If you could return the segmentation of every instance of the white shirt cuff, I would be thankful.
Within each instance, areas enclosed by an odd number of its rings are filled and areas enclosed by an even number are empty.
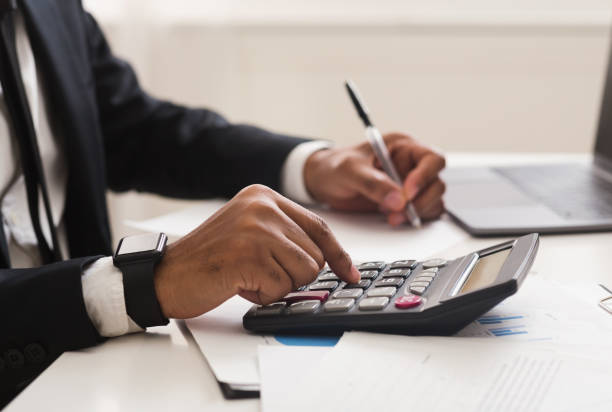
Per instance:
[[[283,165],[281,173],[281,190],[283,195],[297,202],[305,204],[312,204],[316,203],[307,190],[305,183],[303,170],[308,157],[317,151],[332,147],[332,143],[327,141],[316,140],[297,145],[289,154]]]
[[[124,295],[122,272],[113,265],[112,257],[105,257],[96,261],[85,269],[82,278],[82,290],[87,313],[100,335],[104,337],[113,337],[131,333],[144,331],[127,314]]]

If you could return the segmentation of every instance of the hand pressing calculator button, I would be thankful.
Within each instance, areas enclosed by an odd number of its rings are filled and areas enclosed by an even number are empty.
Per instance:
[[[389,297],[372,297],[370,298],[366,298],[362,300],[359,305],[359,310],[381,310],[387,305],[389,301]]]
[[[338,285],[338,281],[327,281],[323,282],[320,282],[310,285],[309,290],[332,290],[336,289]]]
[[[254,305],[243,318],[243,326],[250,331],[267,334],[283,333],[318,334],[337,333],[347,330],[358,330],[417,335],[451,335],[463,328],[518,290],[531,267],[538,248],[538,234],[531,234],[465,255],[452,260],[436,259],[420,262],[407,259],[390,263],[378,262],[367,262],[359,267],[363,273],[373,270],[377,275],[367,278],[367,273],[356,286],[328,278],[316,279],[302,291],[295,291],[287,295],[282,301],[263,307]],[[309,295],[304,293],[328,293],[328,297]],[[319,275],[320,277],[330,272],[326,267]]]
[[[347,311],[355,304],[355,299],[351,299],[345,298],[347,299],[335,299],[327,301],[324,305],[324,310],[327,312],[338,312]]]

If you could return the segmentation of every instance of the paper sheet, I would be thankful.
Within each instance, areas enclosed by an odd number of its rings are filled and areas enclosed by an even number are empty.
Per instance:
[[[516,294],[508,298],[457,334],[462,337],[494,337],[506,340],[531,341],[547,341],[566,344],[586,344],[607,339],[612,343],[612,317],[598,307],[598,300],[594,298],[596,291],[595,285],[591,285],[588,298],[577,289],[570,289],[550,280],[546,280],[530,274]],[[582,284],[582,290],[587,287]]]
[[[283,345],[293,347],[305,346],[310,347],[330,347],[336,344],[339,337],[260,335],[250,333],[242,327],[242,317],[253,304],[238,296],[235,296],[217,308],[197,318],[186,320],[187,325],[200,349],[206,358],[218,381],[226,383],[257,386],[260,382],[258,367],[258,345]]]
[[[459,228],[446,217],[434,222],[426,223],[422,229],[416,229],[406,225],[396,228],[389,226],[382,215],[376,214],[356,214],[336,212],[321,208],[317,208],[312,210],[323,217],[329,225],[339,241],[355,261],[382,260],[390,261],[409,258],[424,259],[432,256],[452,246],[469,237],[467,233]],[[210,200],[189,208],[145,221],[126,221],[127,225],[144,231],[157,232],[164,232],[173,239],[181,237],[193,230],[225,204],[225,200]],[[457,256],[445,256],[452,258]]]
[[[266,412],[278,412],[290,410],[294,412],[326,411],[343,412],[402,410],[447,411],[572,411],[576,410],[607,411],[612,403],[612,393],[609,389],[609,379],[612,363],[610,346],[599,349],[599,360],[581,356],[575,349],[559,350],[549,344],[507,343],[489,339],[465,339],[430,337],[411,337],[351,332],[345,334],[338,345],[325,356],[320,363],[295,384],[291,391],[278,399]]]
[[[260,399],[261,397],[261,408],[263,412],[270,410],[276,410],[280,407],[279,402],[292,389],[299,377],[310,372],[310,368],[317,367],[320,361],[331,349],[331,347],[303,347],[291,346],[293,347],[273,345],[274,346],[259,346],[258,351],[259,368],[261,380]]]

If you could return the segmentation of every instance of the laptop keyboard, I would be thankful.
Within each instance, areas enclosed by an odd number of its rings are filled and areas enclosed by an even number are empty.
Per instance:
[[[526,194],[544,204],[561,216],[570,219],[591,219],[612,218],[612,183],[596,175],[590,168],[578,165],[561,165],[529,166],[494,168],[493,170],[511,181]]]

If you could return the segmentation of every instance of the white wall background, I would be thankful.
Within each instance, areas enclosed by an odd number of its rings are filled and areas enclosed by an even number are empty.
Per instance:
[[[592,146],[608,49],[612,2],[597,0],[524,0],[520,1],[450,0],[258,0],[87,0],[86,5],[98,17],[116,52],[134,63],[146,88],[156,95],[192,105],[202,105],[219,110],[235,121],[248,122],[288,133],[333,139],[344,145],[362,140],[362,129],[341,85],[348,76],[357,82],[381,130],[402,130],[444,151],[549,151],[588,152]],[[130,194],[110,197],[116,236],[126,232],[119,223],[124,217],[143,218],[170,210],[183,203],[161,201],[151,196]]]

